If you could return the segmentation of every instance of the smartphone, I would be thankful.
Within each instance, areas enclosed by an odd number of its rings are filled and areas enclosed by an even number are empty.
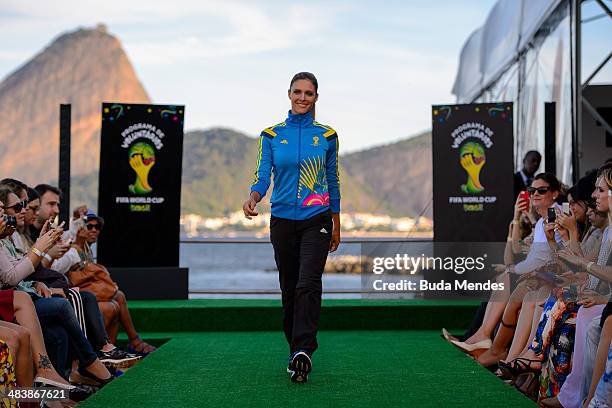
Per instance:
[[[568,202],[563,202],[562,205],[562,210],[564,214],[569,215],[570,213],[570,207]]]
[[[530,196],[528,192],[526,191],[522,191],[519,193],[519,197],[523,199],[525,203],[523,206],[523,211],[527,211],[529,204]]]
[[[548,208],[547,215],[547,222],[550,223],[555,222],[556,218],[556,213],[554,208]]]

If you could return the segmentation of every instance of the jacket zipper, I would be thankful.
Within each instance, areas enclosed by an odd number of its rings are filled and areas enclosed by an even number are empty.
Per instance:
[[[297,210],[298,200],[299,182],[300,168],[301,146],[301,121],[299,122],[298,133],[299,137],[298,144],[298,151],[297,170],[297,174],[298,176],[296,186],[295,204],[294,209],[294,219],[297,219]]]

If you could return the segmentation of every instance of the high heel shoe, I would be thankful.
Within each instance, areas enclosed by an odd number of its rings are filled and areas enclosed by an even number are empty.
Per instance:
[[[500,361],[499,366],[500,370],[505,371],[515,377],[520,374],[527,373],[534,373],[539,374],[542,369],[542,362],[539,360],[532,360],[528,358],[518,357],[513,360],[509,361]],[[531,363],[537,363],[541,366],[537,368],[531,366]]]
[[[446,341],[450,342],[454,340],[459,341],[459,339],[454,336],[450,334],[446,328],[442,328],[442,335]]]
[[[522,374],[529,373],[540,374],[541,368],[536,368],[531,366],[531,363],[539,363],[541,366],[541,361],[524,358],[519,358],[514,359],[509,362],[499,362],[499,368],[504,378],[510,379],[514,380],[517,377]]]
[[[466,353],[470,353],[476,351],[476,350],[487,349],[491,348],[492,344],[491,339],[486,339],[473,344],[469,344],[464,342],[462,342],[455,340],[451,340],[451,343],[462,351]]]

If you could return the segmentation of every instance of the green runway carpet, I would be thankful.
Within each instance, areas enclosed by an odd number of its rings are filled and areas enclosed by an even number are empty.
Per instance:
[[[286,344],[280,331],[150,333],[146,338],[171,339],[150,356],[79,406],[83,408],[188,407],[310,407],[365,407],[369,408],[388,407],[535,407],[535,404],[488,372],[440,338],[439,331],[322,331],[319,336],[320,347],[314,358],[314,369],[308,384],[292,384],[286,373]]]

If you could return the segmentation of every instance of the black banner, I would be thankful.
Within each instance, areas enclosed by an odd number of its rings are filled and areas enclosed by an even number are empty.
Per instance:
[[[98,261],[108,267],[177,267],[179,263],[179,236],[184,106],[150,105],[114,103],[102,103],[102,117],[98,207],[99,213],[106,221],[98,245]]]
[[[432,107],[432,116],[433,190],[434,240],[440,242],[505,242],[513,212],[513,120],[512,103],[495,103],[489,104],[442,105]]]

